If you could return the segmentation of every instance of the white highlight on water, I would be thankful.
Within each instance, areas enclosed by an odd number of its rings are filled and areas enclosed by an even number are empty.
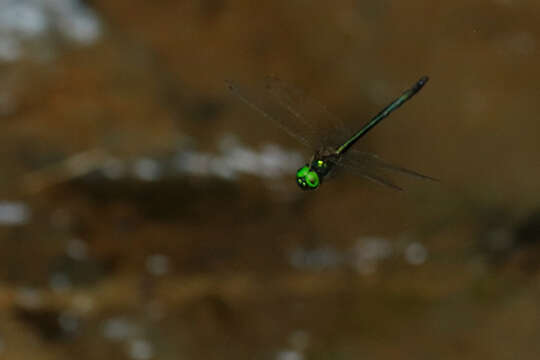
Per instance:
[[[30,211],[27,205],[21,202],[0,201],[0,225],[21,225],[25,224],[29,221],[30,217]]]
[[[11,62],[18,60],[25,54],[24,48],[33,44],[39,44],[41,53],[46,53],[54,45],[54,41],[48,41],[49,37],[58,36],[63,39],[82,45],[89,45],[98,40],[102,31],[101,21],[95,12],[79,0],[0,0],[0,61]]]

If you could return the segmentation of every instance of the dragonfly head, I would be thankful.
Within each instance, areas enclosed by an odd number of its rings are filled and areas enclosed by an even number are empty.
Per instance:
[[[320,180],[319,176],[315,170],[308,164],[307,164],[298,170],[296,175],[297,181],[298,186],[303,190],[313,190],[317,189],[320,184]]]

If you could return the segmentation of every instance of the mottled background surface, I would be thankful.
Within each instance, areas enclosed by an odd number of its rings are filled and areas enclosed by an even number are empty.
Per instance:
[[[105,0],[0,0],[0,359],[273,359],[278,360],[417,359],[538,359],[540,355],[540,142],[540,2],[531,0],[385,1]],[[309,93],[343,119],[361,124],[425,73],[432,78],[423,91],[361,141],[358,147],[441,179],[440,184],[396,177],[408,191],[400,193],[354,176],[340,176],[313,193],[302,193],[294,183],[294,171],[311,153],[227,92],[224,79],[252,85],[268,74],[275,74]]]

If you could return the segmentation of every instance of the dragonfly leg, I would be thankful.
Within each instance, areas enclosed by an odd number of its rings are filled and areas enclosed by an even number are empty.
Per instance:
[[[315,161],[316,155],[317,154],[313,154],[309,161],[310,169],[312,168]]]

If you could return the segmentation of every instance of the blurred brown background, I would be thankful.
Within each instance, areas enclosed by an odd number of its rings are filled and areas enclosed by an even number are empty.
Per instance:
[[[540,77],[540,2],[531,0],[451,1],[258,1],[234,0],[151,1],[103,0],[0,0],[0,171],[0,359],[274,359],[278,360],[413,359],[539,359],[540,329],[538,303],[540,299],[540,150],[539,146]],[[328,106],[339,117],[362,124],[424,74],[432,78],[423,90],[356,146],[376,152],[388,160],[442,179],[439,184],[396,177],[408,191],[397,192],[353,176],[342,176],[311,193],[301,192],[294,183],[294,172],[311,153],[226,91],[225,79],[251,85],[268,74],[276,74]]]

